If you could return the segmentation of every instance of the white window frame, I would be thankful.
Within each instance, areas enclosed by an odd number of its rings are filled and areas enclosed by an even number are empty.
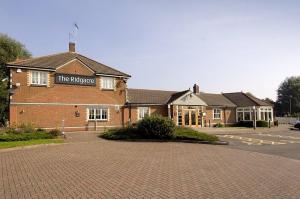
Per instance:
[[[236,111],[236,120],[238,123],[238,113],[242,113],[243,116],[241,121],[252,121],[252,117],[253,109],[250,108],[252,107],[245,107],[241,108],[237,108]],[[245,113],[249,113],[250,114],[249,119],[250,120],[245,120]]]
[[[221,120],[222,116],[222,109],[218,108],[214,108],[213,111],[213,119],[216,119]],[[215,117],[216,114],[220,115],[218,116],[220,117]],[[216,112],[219,111],[219,113]]]
[[[111,77],[101,77],[101,89],[106,90],[114,90],[115,88],[115,78]]]
[[[101,107],[102,108],[87,108],[87,120],[90,121],[109,121],[109,108],[105,108]],[[103,113],[107,112],[106,113],[106,114]],[[103,116],[105,115],[106,117]]]
[[[259,115],[258,113],[259,117],[259,118],[256,119],[260,120],[269,122],[267,121],[271,120],[269,121],[273,122],[273,109],[270,107],[261,107],[258,109]],[[260,116],[264,115],[263,116],[263,117]]]
[[[150,107],[138,107],[137,110],[137,114],[138,120],[139,120],[143,119],[148,113],[148,116],[150,116]],[[140,113],[142,115],[140,118]],[[147,108],[147,112],[145,111]]]
[[[273,111],[272,107],[256,107],[255,111],[256,113],[256,120],[260,120],[267,121],[270,119],[272,123],[273,121]],[[238,123],[238,114],[241,113],[242,113],[243,117],[242,116],[242,121],[253,121],[253,108],[251,107],[244,107],[240,108],[237,108],[236,111],[236,120]],[[245,113],[248,112],[250,113],[250,120],[245,120]],[[263,114],[263,118],[262,116]],[[267,119],[266,117],[267,115]]]
[[[31,71],[30,74],[30,85],[46,86],[47,86],[48,82],[48,72],[40,71]],[[46,79],[43,79],[44,78]]]

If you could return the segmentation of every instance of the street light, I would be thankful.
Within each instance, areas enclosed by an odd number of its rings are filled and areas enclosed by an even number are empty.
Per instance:
[[[290,98],[289,103],[290,101],[290,117],[292,114],[292,103],[291,105],[292,99],[292,95],[290,95],[289,98]]]
[[[256,127],[256,110],[255,112],[256,108],[257,107],[253,106],[253,127],[255,131]]]

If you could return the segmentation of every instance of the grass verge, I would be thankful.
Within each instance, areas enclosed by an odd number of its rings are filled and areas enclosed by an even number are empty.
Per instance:
[[[174,139],[179,140],[192,140],[199,141],[214,142],[219,141],[218,137],[214,135],[210,135],[205,133],[199,132],[195,130],[188,128],[176,128],[175,133]]]
[[[0,142],[0,149],[9,148],[24,146],[35,145],[44,144],[57,143],[61,143],[65,142],[61,139],[34,139],[36,140],[19,141]]]

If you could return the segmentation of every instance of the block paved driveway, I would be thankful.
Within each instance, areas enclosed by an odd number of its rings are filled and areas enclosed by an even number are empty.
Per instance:
[[[271,128],[257,128],[255,131],[251,128],[198,128],[197,130],[211,134],[217,135],[221,139],[229,142],[230,144],[223,147],[250,151],[285,157],[300,160],[300,130],[291,130],[289,125],[282,125],[282,126]]]
[[[96,138],[96,134],[90,133],[74,133],[68,135],[68,144],[45,146],[14,150],[0,150],[0,198],[105,198],[226,198],[251,198],[255,199],[260,198],[266,199],[283,198],[300,198],[300,161],[293,159],[211,145],[180,143],[136,142],[125,142],[107,141]]]

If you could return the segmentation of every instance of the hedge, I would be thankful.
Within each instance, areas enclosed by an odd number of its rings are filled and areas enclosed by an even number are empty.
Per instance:
[[[33,133],[18,133],[20,134],[6,133],[0,134],[0,142],[18,141],[24,141],[38,139],[52,139],[57,137],[49,133],[45,132],[35,132]]]
[[[253,127],[253,121],[240,121],[234,126],[239,127]],[[268,127],[269,125],[270,124],[266,121],[264,121],[258,120],[260,121],[256,121],[256,127]]]

